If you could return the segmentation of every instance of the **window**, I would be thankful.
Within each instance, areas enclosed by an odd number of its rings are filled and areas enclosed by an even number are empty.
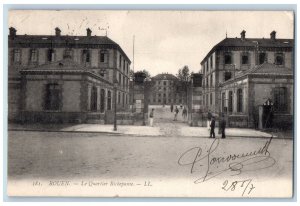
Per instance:
[[[103,113],[105,109],[105,90],[103,89],[101,89],[100,96],[100,112]]]
[[[166,91],[166,88],[164,86],[164,91]]]
[[[166,86],[166,81],[165,82],[164,80],[163,85]]]
[[[21,61],[21,53],[19,49],[15,49],[14,51],[13,49],[13,62],[18,63]]]
[[[232,64],[232,57],[230,53],[226,53],[224,56],[224,63],[227,64]]]
[[[66,49],[64,52],[64,58],[72,58],[73,56],[73,51],[70,49]]]
[[[83,50],[83,62],[88,63],[90,62],[90,51],[88,50]]]
[[[91,92],[90,110],[92,111],[96,111],[97,109],[97,89],[96,87],[92,87]]]
[[[123,107],[125,107],[125,95],[126,94],[122,93],[122,99]]]
[[[60,108],[60,86],[57,84],[47,84],[46,87],[46,92],[45,105],[45,109],[48,110],[59,110]]]
[[[30,61],[33,62],[37,62],[38,58],[37,51],[36,49],[31,49],[30,57]]]
[[[119,54],[119,66],[121,69],[122,58],[121,54],[120,56]]]
[[[213,87],[213,77],[211,73],[210,78],[210,86]]]
[[[210,93],[210,104],[211,106],[213,101],[212,97],[212,93]]]
[[[247,53],[243,53],[245,54],[242,54],[242,64],[245,65],[249,64],[249,55]]]
[[[119,91],[118,93],[118,104],[122,103],[121,102],[121,95]]]
[[[103,50],[101,51],[100,52],[100,62],[103,63],[107,63],[108,61],[108,55],[107,51]]]
[[[243,90],[242,89],[238,89],[237,92],[237,112],[243,112]]]
[[[158,97],[161,97],[161,94],[159,92]]]
[[[125,58],[123,61],[123,72],[125,72],[125,65],[126,67],[125,62]]]
[[[125,86],[125,76],[123,76],[123,89]]]
[[[55,51],[53,49],[49,49],[47,52],[47,61],[50,62],[54,61],[54,56],[55,58],[54,54],[55,56]]]
[[[166,97],[166,94],[164,92],[163,97]]]
[[[228,112],[230,112],[230,114],[233,110],[233,95],[232,91],[229,91],[229,95],[228,93],[229,97],[228,102]]]
[[[158,99],[158,102],[161,102],[161,99]]]
[[[119,85],[121,85],[122,81],[121,73],[119,73]]]
[[[266,62],[266,53],[260,53],[259,56],[259,64],[262,64]]]
[[[225,72],[224,75],[224,81],[226,81],[232,78],[232,73],[230,72]]]
[[[206,98],[206,104],[208,107],[209,103],[209,98],[207,93]]]
[[[111,104],[111,91],[108,91],[107,98],[107,110],[111,110],[112,105]]]
[[[211,56],[210,59],[210,66],[212,69],[213,65],[213,56]]]
[[[284,87],[277,87],[279,88],[274,88],[274,110],[278,112],[283,112],[287,111],[287,89]]]
[[[126,72],[128,76],[128,71],[129,65],[127,62],[126,67]]]
[[[275,57],[275,64],[278,65],[283,65],[284,63],[284,59],[283,54],[276,54]]]
[[[226,112],[225,98],[225,92],[223,92],[221,96],[222,104],[222,112]]]

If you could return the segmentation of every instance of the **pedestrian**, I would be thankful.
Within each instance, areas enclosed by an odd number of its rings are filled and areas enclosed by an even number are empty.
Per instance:
[[[222,120],[221,118],[220,126],[222,137],[222,138],[226,138],[225,134],[226,122],[224,115],[222,115]]]
[[[184,107],[182,113],[182,114],[184,121],[186,120],[187,116],[187,110],[185,106]]]
[[[208,110],[207,119],[207,126],[208,130],[210,130],[210,126],[212,115],[210,111],[211,110]]]
[[[212,115],[210,125],[210,138],[215,138],[215,130],[214,132],[215,126],[215,119]]]
[[[150,118],[150,126],[153,127],[154,111],[154,108],[152,108],[152,109],[149,116]]]
[[[170,109],[171,109],[171,113],[173,113],[173,104],[171,104]]]
[[[174,120],[172,121],[177,121],[177,117],[179,110],[176,105],[174,113]]]

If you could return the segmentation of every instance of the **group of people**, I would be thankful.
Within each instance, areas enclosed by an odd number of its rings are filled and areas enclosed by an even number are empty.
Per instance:
[[[179,112],[179,110],[177,106],[175,106],[175,110],[174,108],[174,105],[172,103],[170,107],[171,113],[173,113],[173,109],[174,111],[174,117],[173,121],[177,121],[177,117]],[[181,110],[183,106],[182,115],[182,116],[184,120],[185,121],[187,117],[187,110],[185,106],[180,105]]]
[[[209,110],[207,117],[207,126],[209,131],[210,129],[210,136],[208,137],[212,138],[215,138],[215,124],[216,126],[215,118],[211,113]],[[226,126],[226,121],[224,115],[225,114],[222,114],[219,122],[219,133],[221,133],[221,136],[222,138],[226,138],[225,132]]]

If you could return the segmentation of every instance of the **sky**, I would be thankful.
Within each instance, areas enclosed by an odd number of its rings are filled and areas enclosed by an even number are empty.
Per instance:
[[[212,48],[215,45],[226,37],[226,32],[228,37],[239,37],[242,30],[246,30],[246,38],[269,38],[271,31],[276,30],[276,38],[293,38],[294,27],[293,16],[293,12],[277,11],[132,11],[103,11],[97,10],[90,11],[84,10],[70,11],[41,11],[20,10],[9,12],[9,19],[8,26],[17,28],[17,34],[37,34],[44,35],[55,34],[54,28],[58,27],[62,30],[62,35],[86,35],[86,28],[92,29],[92,35],[102,36],[106,35],[120,45],[132,62],[133,60],[133,35],[134,37],[134,70],[137,71],[145,69],[153,76],[159,73],[169,73],[176,74],[179,69],[186,65],[194,72],[199,72],[200,68],[200,62]],[[133,68],[133,62],[130,67]]]

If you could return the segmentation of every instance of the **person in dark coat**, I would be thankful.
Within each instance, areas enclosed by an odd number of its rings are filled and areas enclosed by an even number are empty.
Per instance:
[[[215,119],[212,115],[210,125],[210,138],[215,138],[215,130],[214,132],[215,126]]]
[[[222,138],[226,138],[225,131],[226,125],[226,121],[224,115],[222,115],[222,120],[221,118],[220,126],[222,137]]]
[[[170,107],[171,113],[173,113],[173,105],[172,103]]]

